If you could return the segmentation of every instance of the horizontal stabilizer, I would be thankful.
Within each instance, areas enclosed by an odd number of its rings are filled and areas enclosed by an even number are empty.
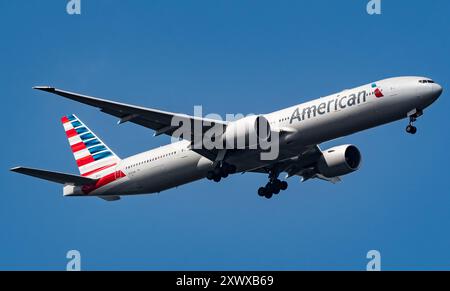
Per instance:
[[[22,174],[31,176],[42,179],[61,184],[70,184],[76,186],[92,185],[96,183],[98,179],[93,179],[76,175],[68,174],[37,169],[21,167],[11,168],[11,171]]]

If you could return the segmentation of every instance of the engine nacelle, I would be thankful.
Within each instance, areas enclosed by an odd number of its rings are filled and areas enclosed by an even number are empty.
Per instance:
[[[322,156],[319,160],[317,164],[317,168],[320,174],[328,178],[336,177],[348,174],[355,171],[359,169],[361,162],[362,158],[360,152],[356,146],[352,145],[343,145],[331,148],[322,152]]]
[[[271,134],[271,130],[270,125],[268,121],[264,116],[260,115],[253,115],[229,123],[226,129],[222,139],[227,149],[232,147],[235,149],[241,149],[257,147],[261,141],[269,141]]]

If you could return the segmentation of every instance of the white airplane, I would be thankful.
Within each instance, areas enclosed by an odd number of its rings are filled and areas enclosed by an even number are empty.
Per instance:
[[[193,133],[182,140],[123,159],[119,157],[74,115],[62,117],[62,122],[81,175],[74,175],[16,166],[12,171],[62,184],[64,196],[96,196],[108,201],[118,200],[123,195],[156,193],[204,178],[218,182],[230,174],[252,172],[268,174],[269,182],[258,190],[259,195],[268,199],[288,187],[287,182],[279,179],[280,173],[287,173],[286,177],[299,176],[304,181],[314,177],[335,183],[343,176],[359,169],[361,162],[361,153],[355,145],[342,145],[321,151],[318,144],[374,127],[409,117],[408,133],[415,134],[417,130],[413,123],[442,93],[442,87],[427,77],[396,77],[371,83],[267,114],[252,116],[229,122],[208,119],[135,106],[77,94],[50,87],[33,87],[36,89],[59,95],[98,108],[103,112],[118,117],[119,123],[130,122],[155,130],[155,135],[165,134],[173,136],[183,124],[200,123],[200,134]],[[259,139],[263,135],[257,130],[260,123],[266,123],[267,139],[273,134],[277,133],[278,153],[275,159],[261,159],[262,148],[209,148],[193,146],[195,140],[204,137],[214,126],[223,129],[223,133],[214,138],[226,143],[253,132]]]

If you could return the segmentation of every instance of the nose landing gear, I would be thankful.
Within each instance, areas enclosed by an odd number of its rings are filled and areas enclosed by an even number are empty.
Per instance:
[[[406,132],[413,135],[417,133],[417,128],[410,123],[406,128]]]
[[[422,110],[419,110],[415,109],[408,113],[409,121],[409,123],[407,127],[406,128],[406,132],[413,135],[417,133],[417,129],[414,125],[414,122],[416,122],[418,117],[419,117],[424,114],[423,113]]]

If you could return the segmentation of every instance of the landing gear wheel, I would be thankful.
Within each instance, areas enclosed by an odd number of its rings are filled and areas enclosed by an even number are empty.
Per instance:
[[[281,181],[277,179],[278,180],[276,180],[272,183],[273,193],[275,194],[279,194],[281,190]]]
[[[265,196],[265,198],[270,199],[272,198],[273,194],[272,192],[267,192]]]
[[[221,173],[221,177],[223,178],[227,178],[229,174],[227,173],[229,172],[223,171]]]
[[[209,180],[214,180],[215,182],[219,182],[222,178],[226,178],[231,174],[235,174],[237,169],[236,166],[225,163],[221,164],[223,165],[219,165],[207,173],[206,178]]]
[[[270,182],[268,182],[265,187],[266,191],[266,193],[273,193],[274,188],[272,183]]]
[[[416,127],[412,125],[408,125],[406,128],[406,132],[410,134],[414,134],[412,135],[416,134],[417,130],[417,128]]]
[[[236,166],[228,164],[224,164],[222,167],[222,171],[223,171],[228,174],[232,174],[236,173],[237,168],[236,167]]]
[[[266,194],[266,188],[264,187],[260,187],[258,190],[258,195],[262,197],[264,197]]]
[[[220,178],[222,171],[220,170],[222,169],[218,167],[213,170],[214,176],[219,176]]]
[[[284,191],[288,188],[288,183],[286,181],[282,181],[280,184],[280,188],[283,192]]]
[[[265,186],[258,189],[258,195],[265,198],[269,199],[278,194],[282,191],[286,190],[288,188],[288,184],[286,181],[282,181],[277,178],[275,179],[271,179]]]

